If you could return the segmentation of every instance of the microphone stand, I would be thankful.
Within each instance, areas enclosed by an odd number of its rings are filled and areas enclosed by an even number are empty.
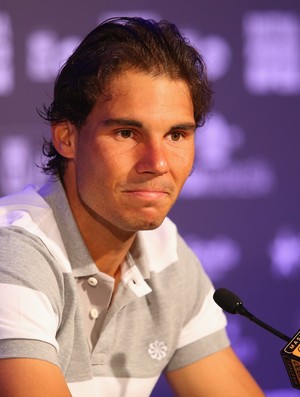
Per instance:
[[[290,342],[292,338],[291,338],[277,330],[272,327],[255,316],[251,313],[241,304],[238,304],[236,308],[236,312],[241,315],[246,317],[268,331],[272,333],[283,340],[287,342]]]

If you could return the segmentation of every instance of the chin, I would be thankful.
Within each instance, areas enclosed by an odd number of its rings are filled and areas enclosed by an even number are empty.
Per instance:
[[[161,219],[146,220],[142,220],[136,224],[136,231],[143,230],[153,230],[159,227],[162,223],[164,219],[165,218],[159,218]]]
[[[125,231],[132,232],[136,232],[145,230],[153,230],[159,227],[163,222],[167,215],[167,211],[146,211],[137,211],[128,213],[124,216],[118,226]]]

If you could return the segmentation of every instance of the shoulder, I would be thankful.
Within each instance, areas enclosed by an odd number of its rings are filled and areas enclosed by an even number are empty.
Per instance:
[[[41,292],[48,297],[54,307],[60,306],[60,302],[63,300],[64,286],[64,276],[60,268],[55,259],[41,240],[36,236],[22,228],[15,226],[9,227],[0,227],[0,245],[4,248],[0,250],[0,273],[1,283],[8,285],[12,288],[18,286]]]
[[[150,272],[157,273],[165,272],[169,268],[170,272],[175,273],[176,277],[181,276],[185,281],[189,280],[193,284],[197,283],[202,279],[206,279],[207,277],[203,268],[199,260],[195,254],[187,244],[183,238],[179,233],[176,225],[168,218],[166,218],[160,227],[154,230],[139,232],[140,249],[143,253],[143,255],[146,260]]]

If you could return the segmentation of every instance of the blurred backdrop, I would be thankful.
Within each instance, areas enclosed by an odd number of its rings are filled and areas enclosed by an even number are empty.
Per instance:
[[[0,195],[11,193],[30,183],[39,185],[46,180],[35,164],[41,164],[41,148],[43,137],[49,137],[49,127],[39,118],[36,109],[51,102],[53,82],[60,66],[83,37],[102,20],[112,16],[128,15],[171,20],[185,33],[204,56],[214,85],[215,97],[213,114],[205,126],[197,131],[197,154],[195,169],[170,215],[178,225],[179,230],[196,253],[217,287],[227,287],[240,295],[249,311],[291,337],[300,327],[299,285],[300,273],[300,218],[299,214],[300,192],[300,119],[300,0],[227,0],[198,0],[180,2],[152,0],[73,1],[69,0],[36,1],[0,0]],[[286,343],[242,317],[228,314],[228,331],[236,351],[268,396],[281,397],[299,395],[292,387],[280,356],[280,351]],[[168,397],[173,395],[162,378],[151,396]]]

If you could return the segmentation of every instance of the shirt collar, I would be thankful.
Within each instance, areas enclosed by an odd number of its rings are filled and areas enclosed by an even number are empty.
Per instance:
[[[92,258],[84,242],[70,208],[64,188],[60,180],[50,180],[47,184],[42,187],[38,192],[44,199],[52,209],[56,221],[72,268],[74,277],[83,277],[95,274],[99,271]],[[140,237],[139,231],[127,257],[126,263],[127,261],[128,266],[136,265],[141,274],[144,279],[150,278],[150,274],[147,257],[144,253],[145,250],[143,248],[144,242]]]

